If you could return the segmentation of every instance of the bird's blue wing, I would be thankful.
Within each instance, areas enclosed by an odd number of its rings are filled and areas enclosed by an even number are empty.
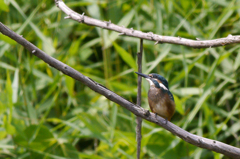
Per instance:
[[[170,99],[174,101],[174,98],[171,92],[169,91],[168,90],[168,94],[170,98]]]

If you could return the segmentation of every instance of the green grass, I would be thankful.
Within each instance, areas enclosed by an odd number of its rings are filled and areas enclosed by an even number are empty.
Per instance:
[[[135,124],[135,116],[126,110],[89,89],[81,83],[70,78],[49,66],[15,42],[1,34],[0,40],[0,158],[86,158],[136,158]],[[169,44],[162,44],[154,45],[155,42],[144,40],[143,73],[157,73],[163,75],[168,80],[177,105],[177,110],[172,119],[173,123],[192,133],[239,147],[240,143],[239,109],[240,85],[239,70],[240,62],[240,45],[236,44],[216,48],[198,49]],[[140,40],[132,37],[120,36],[114,32],[64,19],[64,14],[55,6],[54,1],[43,0],[39,1],[9,0],[7,4],[0,0],[0,21],[50,55],[76,69],[82,73],[131,101],[136,103],[137,87],[137,77],[134,73],[137,68],[136,61]],[[81,1],[65,0],[66,4],[74,10],[78,12],[97,19],[106,21],[110,20],[114,23],[146,32],[153,32],[157,34],[195,39],[213,39],[225,37],[229,34],[239,35],[240,25],[239,19],[240,13],[240,1],[202,1],[198,0],[190,1],[183,0],[175,1],[154,0],[150,1],[111,1],[103,0]],[[153,123],[143,121],[141,158],[217,158],[223,158],[223,155],[193,146],[185,142]],[[147,98],[148,83],[143,80],[142,106],[148,110]]]

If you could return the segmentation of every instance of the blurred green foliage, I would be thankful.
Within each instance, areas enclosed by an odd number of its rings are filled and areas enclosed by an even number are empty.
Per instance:
[[[74,158],[93,158],[97,159],[106,158],[136,158],[135,124],[135,116],[128,111],[103,97],[82,84],[54,69],[27,51],[22,46],[0,33],[0,158],[46,158],[55,158],[59,159]],[[236,44],[216,48],[196,49],[183,46],[168,44],[161,44],[154,46],[154,42],[144,40],[143,73],[156,72],[169,79],[170,89],[174,95],[177,106],[177,110],[172,120],[173,123],[192,133],[239,147],[240,141],[239,135],[240,131],[239,109],[240,97],[240,68],[240,45]],[[131,101],[136,102],[137,87],[136,64],[136,54],[139,50],[140,40],[136,38],[121,36],[114,32],[64,19],[65,14],[56,7],[53,0],[0,0],[0,21],[53,57],[67,64],[89,77]],[[152,32],[163,35],[176,36],[193,39],[198,38],[202,40],[225,37],[229,34],[235,35],[240,33],[240,1],[212,0],[168,0],[142,0],[138,1],[116,0],[66,0],[65,3],[75,11],[100,20],[106,21],[110,20],[114,23],[146,32]],[[223,155],[190,145],[157,125],[143,120],[141,158],[213,158],[217,159],[225,157]],[[148,83],[143,80],[142,107],[148,109],[147,99]]]

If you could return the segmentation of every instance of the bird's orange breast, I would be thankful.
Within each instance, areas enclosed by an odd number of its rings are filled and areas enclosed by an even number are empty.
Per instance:
[[[162,90],[158,88],[150,88],[149,92],[148,93],[148,100],[150,108],[153,113],[157,113],[160,116],[166,119],[170,120],[173,115],[175,111],[175,105],[174,101],[170,99],[169,94],[164,90]]]

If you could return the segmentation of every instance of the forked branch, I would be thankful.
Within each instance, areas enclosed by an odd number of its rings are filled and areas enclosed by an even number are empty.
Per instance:
[[[141,31],[135,30],[132,28],[126,28],[123,26],[119,26],[115,24],[111,23],[111,21],[103,21],[91,18],[85,15],[83,14],[85,13],[79,14],[72,10],[67,6],[65,4],[62,0],[55,0],[55,2],[59,9],[60,9],[67,15],[64,19],[72,19],[81,23],[94,26],[103,28],[105,29],[114,31],[119,32],[119,35],[129,36],[138,38],[143,39],[154,41],[157,42],[154,44],[164,43],[168,43],[181,45],[188,46],[194,48],[208,48],[213,47],[222,46],[235,43],[240,43],[240,35],[234,36],[233,37],[230,33],[227,37],[218,39],[210,40],[201,40],[195,39],[197,40],[188,39],[180,37],[176,37],[159,35],[155,34],[151,32],[145,33]]]
[[[21,36],[17,34],[8,28],[0,22],[0,32],[14,40],[28,50],[32,54],[36,56],[46,62],[46,63],[67,75],[81,82],[90,88],[94,91],[104,96],[108,99],[116,103],[130,111],[137,116],[157,124],[162,127],[181,138],[187,142],[196,146],[217,152],[233,158],[240,158],[240,149],[226,144],[221,142],[209,139],[192,134],[184,130],[169,121],[166,125],[165,119],[159,116],[155,116],[155,114],[151,113],[147,110],[146,110],[139,106],[134,104],[129,101],[106,88],[100,84],[85,76],[73,68],[50,56],[41,50]]]

